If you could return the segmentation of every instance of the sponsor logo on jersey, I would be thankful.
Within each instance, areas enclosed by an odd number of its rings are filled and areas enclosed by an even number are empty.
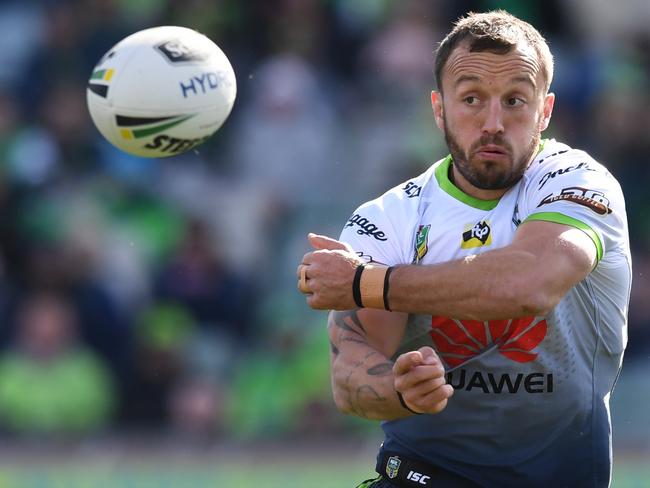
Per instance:
[[[521,390],[531,394],[540,393],[553,393],[553,373],[541,373],[537,372],[528,374],[520,373],[509,374],[509,373],[496,374],[491,372],[476,371],[472,373],[462,368],[446,373],[446,380],[454,389],[470,391],[475,390],[479,390],[486,394],[517,393]]]
[[[404,191],[408,198],[414,198],[420,196],[421,190],[422,187],[417,185],[413,182],[408,182],[402,190]]]
[[[155,47],[164,57],[168,61],[174,64],[200,62],[204,61],[209,57],[209,53],[197,50],[193,50],[177,39],[173,39],[155,46]]]
[[[371,222],[366,218],[358,214],[354,214],[348,221],[344,228],[355,226],[355,225],[359,227],[356,231],[358,235],[367,235],[371,236],[377,240],[382,241],[387,241],[388,239],[383,231],[380,230],[376,225]]]
[[[569,201],[589,208],[600,215],[605,215],[611,213],[610,203],[603,192],[597,191],[575,186],[564,188],[558,195],[550,194],[543,198],[536,208],[559,201]]]
[[[125,139],[138,139],[150,136],[164,131],[180,124],[193,117],[196,114],[179,115],[159,117],[132,117],[120,115],[116,115],[116,124],[120,131],[120,135]]]
[[[398,456],[391,456],[387,462],[386,469],[386,473],[389,478],[393,479],[397,477],[399,468],[401,463],[401,461]]]
[[[481,221],[474,224],[469,224],[465,226],[465,230],[462,235],[461,249],[467,249],[486,246],[492,244],[491,235],[491,230],[488,221]]]
[[[483,321],[450,319],[443,317],[432,317],[432,323],[431,336],[437,352],[449,367],[456,367],[490,348],[496,346],[500,354],[514,362],[523,363],[530,362],[537,358],[537,353],[532,351],[545,339],[547,331],[547,323],[543,318],[529,317],[515,319]]]
[[[428,250],[428,236],[431,225],[429,224],[427,225],[420,225],[416,234],[415,245],[415,250],[413,262],[417,263],[427,254]]]
[[[548,181],[558,176],[564,175],[564,174],[581,169],[584,169],[588,171],[597,171],[594,169],[590,168],[587,162],[581,162],[581,163],[564,168],[553,171],[550,171],[543,175],[539,182],[538,190],[542,189]]]
[[[415,471],[411,470],[410,470],[406,478],[407,479],[422,485],[428,485],[428,481],[429,481],[431,477]]]

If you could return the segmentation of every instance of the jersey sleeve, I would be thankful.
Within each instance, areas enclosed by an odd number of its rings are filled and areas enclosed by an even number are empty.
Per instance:
[[[380,197],[364,204],[355,210],[344,226],[340,236],[340,240],[349,244],[358,255],[368,262],[374,262],[390,266],[400,264],[410,263],[412,256],[412,246],[409,240],[413,234],[409,230],[413,220],[417,218],[417,208],[415,200],[404,197],[404,192],[397,188],[386,193]]]
[[[598,261],[600,261],[608,250],[612,250],[621,244],[627,236],[624,198],[619,184],[607,169],[595,161],[582,151],[572,150],[565,154],[533,170],[524,193],[524,198],[520,209],[522,222],[537,220],[554,222],[571,226],[581,230],[590,237],[596,248]]]

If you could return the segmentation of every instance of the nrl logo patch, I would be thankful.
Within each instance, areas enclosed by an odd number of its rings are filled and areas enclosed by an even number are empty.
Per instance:
[[[427,254],[428,250],[428,234],[431,226],[430,224],[425,226],[424,225],[420,225],[416,234],[415,247],[415,252],[413,262],[417,263]]]
[[[386,469],[386,473],[389,478],[393,479],[397,476],[399,468],[401,461],[398,456],[391,456],[387,462]]]

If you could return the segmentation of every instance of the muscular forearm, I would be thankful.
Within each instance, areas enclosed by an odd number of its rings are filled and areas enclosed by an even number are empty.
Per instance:
[[[579,230],[569,228],[554,239],[543,240],[536,234],[518,241],[506,247],[462,259],[429,266],[408,266],[395,269],[391,276],[389,300],[393,310],[421,313],[464,319],[487,320],[543,315],[553,308],[575,283],[586,276],[595,262],[595,252],[589,238]]]
[[[392,311],[426,314],[464,319],[484,320],[501,319],[543,315],[553,308],[572,286],[585,278],[596,264],[597,248],[589,234],[571,226],[546,222],[533,222],[521,224],[513,244],[481,254],[433,265],[408,265],[395,267],[389,279],[388,304]],[[364,264],[351,250],[324,250],[319,239],[331,245],[330,241],[316,236],[312,240],[321,247],[316,251],[306,254],[299,269],[306,267],[306,284],[307,302],[312,308],[346,310],[360,303],[367,307],[381,309],[386,305],[383,294],[377,294],[377,290],[385,290],[384,275],[375,272],[371,275],[357,274],[360,265]],[[361,276],[358,288],[361,300],[355,300],[355,276]],[[364,301],[364,294],[372,300]]]
[[[389,420],[412,415],[400,403],[394,387],[393,362],[375,347],[370,346],[362,325],[357,316],[356,310],[346,312],[332,312],[328,324],[331,343],[331,368],[333,395],[338,408],[345,413],[369,419],[382,420]]]
[[[524,270],[531,268],[535,256],[522,252],[502,251],[498,250],[491,253],[435,265],[398,267],[392,272],[389,298],[391,310],[406,311],[465,319],[485,320],[511,318],[541,314],[546,311],[545,297],[537,295],[534,288],[536,284]]]

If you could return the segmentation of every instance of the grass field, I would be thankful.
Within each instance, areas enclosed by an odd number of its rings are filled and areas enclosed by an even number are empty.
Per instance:
[[[203,449],[199,447],[184,448],[177,446],[82,446],[49,448],[9,450],[5,447],[0,450],[0,488],[202,488],[206,487],[243,488],[340,488],[353,487],[358,481],[371,477],[376,443],[366,444],[319,445],[315,443],[290,443],[248,446],[222,446]],[[617,458],[612,488],[650,488],[650,463],[639,456],[626,456]]]

